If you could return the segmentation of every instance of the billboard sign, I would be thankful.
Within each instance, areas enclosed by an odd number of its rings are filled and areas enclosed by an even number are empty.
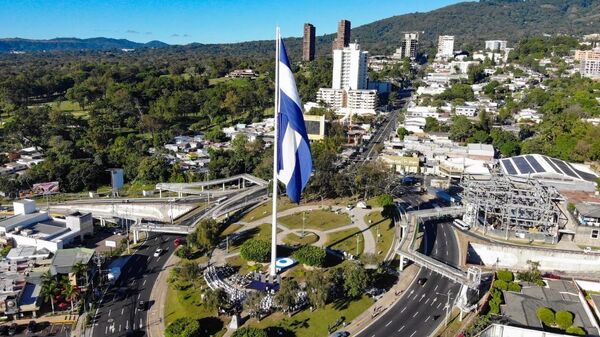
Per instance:
[[[106,240],[105,242],[105,246],[108,247],[116,248],[116,241],[110,240]]]
[[[56,182],[50,182],[34,184],[32,187],[32,193],[35,195],[45,195],[50,194],[59,193],[59,182],[54,181]]]

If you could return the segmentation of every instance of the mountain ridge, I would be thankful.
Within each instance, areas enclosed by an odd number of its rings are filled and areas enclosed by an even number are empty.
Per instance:
[[[456,48],[481,48],[484,39],[503,39],[513,43],[525,37],[546,34],[562,34],[577,35],[600,32],[600,0],[482,0],[477,2],[462,2],[427,12],[416,12],[393,16],[372,22],[352,29],[352,40],[358,40],[365,50],[375,53],[389,53],[400,46],[403,31],[422,31],[420,42],[423,49],[435,47],[437,35],[454,35],[456,39]],[[193,43],[186,45],[171,45],[158,41],[152,41],[144,44],[122,39],[100,38],[85,39],[69,38],[59,38],[50,40],[32,40],[8,41],[0,38],[0,52],[17,50],[19,45],[22,51],[93,49],[97,50],[133,48],[185,48],[195,52],[215,56],[247,56],[270,57],[274,49],[274,40],[260,40],[235,43],[213,44]],[[327,34],[316,37],[317,55],[327,55],[331,53],[331,47],[335,34]],[[296,58],[301,54],[302,38],[298,37],[285,38],[287,50]]]

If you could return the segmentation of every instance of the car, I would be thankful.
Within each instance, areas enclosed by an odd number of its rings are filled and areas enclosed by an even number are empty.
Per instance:
[[[8,334],[9,336],[13,336],[17,333],[18,325],[15,323],[12,323],[8,329]]]
[[[153,255],[154,257],[158,257],[162,254],[163,250],[161,248],[157,248],[154,253]]]
[[[354,208],[353,205],[347,205],[346,207],[346,211],[349,211],[353,209]]]
[[[31,334],[34,333],[34,332],[36,328],[36,322],[32,320],[28,322],[27,329],[27,333]]]
[[[346,337],[350,335],[349,332],[345,331],[340,331],[336,332],[330,335],[330,337]]]
[[[123,231],[120,229],[117,229],[113,230],[113,235],[123,235]]]
[[[177,247],[185,243],[184,239],[182,238],[177,238],[174,240],[174,244],[176,248]]]
[[[422,286],[427,282],[427,278],[421,278],[418,280],[418,284]]]
[[[558,275],[553,273],[547,272],[542,275],[542,277],[550,279],[559,280],[562,278]]]
[[[584,253],[588,254],[592,252],[592,248],[588,246],[589,247],[586,247],[583,249]]]
[[[147,305],[146,301],[141,300],[139,301],[137,306],[138,310],[142,310],[140,311],[146,310]]]

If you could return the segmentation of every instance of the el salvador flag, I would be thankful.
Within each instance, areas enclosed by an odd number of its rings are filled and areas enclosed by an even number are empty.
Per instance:
[[[283,41],[279,38],[279,58],[277,67],[279,71],[277,90],[279,90],[279,98],[276,137],[278,144],[277,155],[278,159],[277,166],[278,179],[286,185],[287,194],[292,202],[299,203],[301,194],[309,179],[312,171],[311,151],[303,116],[300,99],[297,90],[295,81]]]

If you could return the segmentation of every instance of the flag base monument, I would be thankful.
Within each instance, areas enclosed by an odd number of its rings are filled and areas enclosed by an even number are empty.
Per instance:
[[[310,146],[304,121],[301,102],[297,90],[289,59],[278,27],[276,34],[275,82],[275,95],[274,106],[275,116],[274,120],[275,132],[273,170],[272,189],[272,222],[270,278],[273,283],[277,280],[277,211],[278,181],[286,186],[287,197],[294,203],[299,203],[302,191],[308,182],[312,171],[312,162]]]

